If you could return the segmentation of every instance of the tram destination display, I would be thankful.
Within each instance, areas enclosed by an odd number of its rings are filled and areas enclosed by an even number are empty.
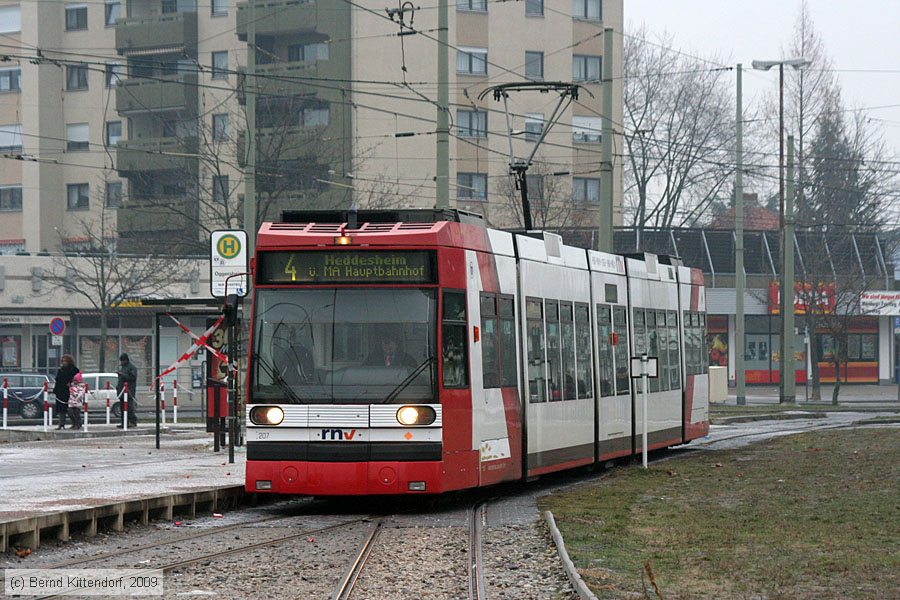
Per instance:
[[[278,284],[418,284],[435,282],[434,255],[428,251],[364,251],[344,250],[338,251],[323,250],[319,251],[285,251],[260,253],[257,278],[259,285]]]

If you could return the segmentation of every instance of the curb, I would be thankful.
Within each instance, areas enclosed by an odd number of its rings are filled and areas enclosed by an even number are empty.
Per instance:
[[[557,548],[557,552],[563,567],[570,581],[581,600],[598,600],[596,596],[592,593],[581,577],[568,555],[562,536],[555,523],[555,519],[550,511],[544,511],[544,518],[550,530],[551,536]]]
[[[0,429],[0,444],[9,443],[82,439],[115,437],[155,435],[155,425],[148,425],[141,428],[131,428],[126,431],[118,430],[91,430],[87,432],[78,430],[63,430],[59,431],[51,430],[45,432],[40,430],[16,429],[11,428],[4,430]],[[181,428],[177,426],[165,426],[160,429],[162,434],[193,432],[201,432],[205,433],[205,429],[197,428]]]
[[[244,485],[236,486],[225,486],[153,497],[133,498],[109,504],[55,513],[48,513],[11,520],[0,523],[0,553],[5,553],[13,545],[21,545],[33,550],[39,547],[42,533],[60,541],[67,541],[73,532],[80,531],[90,538],[105,530],[122,531],[127,520],[138,520],[144,525],[155,519],[171,520],[175,514],[184,514],[192,518],[196,516],[198,509],[214,512],[224,507],[236,507],[245,503],[250,499],[255,499],[256,495],[246,493]]]

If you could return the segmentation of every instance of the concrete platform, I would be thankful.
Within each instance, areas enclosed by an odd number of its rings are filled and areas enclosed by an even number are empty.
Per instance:
[[[66,540],[76,531],[93,536],[100,530],[122,530],[126,521],[135,520],[145,523],[154,518],[171,519],[176,515],[191,517],[202,511],[212,512],[237,505],[247,500],[243,490],[245,451],[242,447],[235,448],[235,463],[228,463],[227,447],[217,454],[213,452],[213,437],[196,424],[173,428],[162,434],[160,450],[155,449],[155,430],[147,424],[125,434],[113,426],[92,426],[89,433],[65,430],[44,432],[41,426],[25,426],[0,432],[0,460],[0,553],[15,547],[38,548],[42,538]],[[13,441],[17,436],[49,436],[53,438],[34,441]]]

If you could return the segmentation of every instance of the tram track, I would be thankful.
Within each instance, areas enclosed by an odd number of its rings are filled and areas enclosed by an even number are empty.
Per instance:
[[[242,545],[196,556],[159,565],[146,565],[140,569],[132,568],[122,568],[123,573],[127,575],[130,571],[135,574],[145,569],[161,570],[164,574],[202,562],[208,562],[231,555],[282,544],[296,539],[305,538],[327,532],[332,531],[366,522],[367,518],[357,518],[319,528],[307,529],[255,543]],[[36,597],[36,600],[46,600],[65,597],[69,595],[66,591],[62,593]],[[162,543],[149,546],[150,547],[166,545]],[[70,563],[68,566],[79,563]]]
[[[486,517],[488,500],[476,502],[468,511],[468,583],[467,588],[468,600],[486,600],[486,590],[482,554],[482,534],[486,524]]]
[[[332,600],[349,600],[355,586],[361,575],[370,556],[383,527],[384,519],[377,519],[373,523],[367,536],[360,547],[349,568],[332,596]]]

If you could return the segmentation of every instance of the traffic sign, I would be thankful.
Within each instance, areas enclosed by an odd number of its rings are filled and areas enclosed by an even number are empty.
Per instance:
[[[49,326],[50,333],[54,335],[62,335],[64,332],[66,327],[64,319],[58,317],[51,319]]]
[[[229,294],[236,294],[241,297],[246,296],[248,287],[246,274],[248,270],[247,233],[242,230],[219,230],[212,232],[211,238],[210,282],[211,294],[215,297],[223,297]],[[226,280],[228,289],[226,291]]]
[[[61,335],[51,335],[51,346],[62,346],[63,344],[63,336]]]

